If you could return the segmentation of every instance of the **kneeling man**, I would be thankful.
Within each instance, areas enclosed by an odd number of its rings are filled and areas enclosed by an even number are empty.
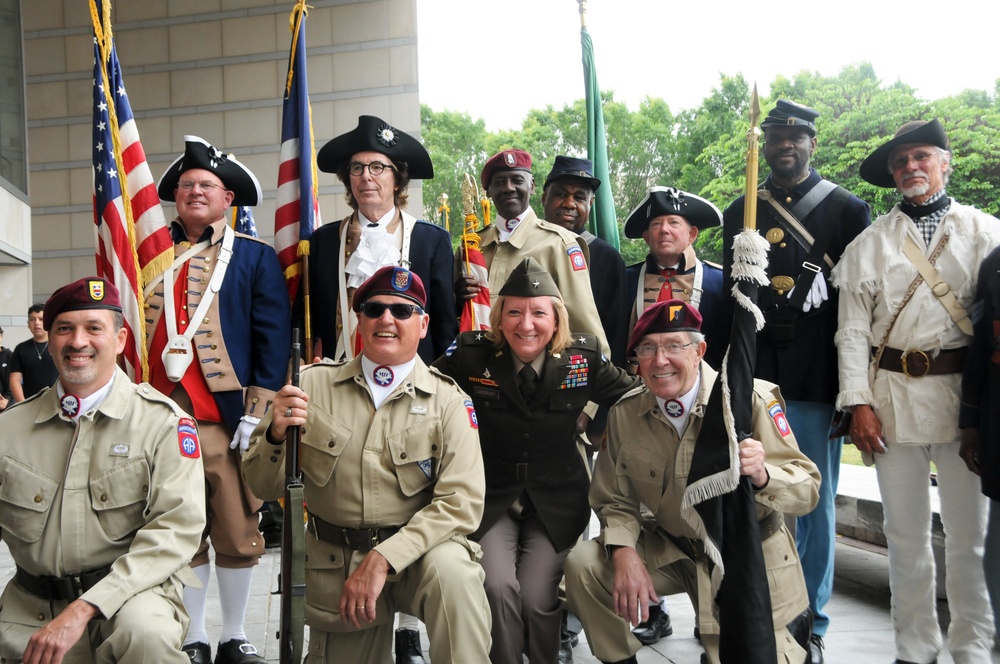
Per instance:
[[[568,603],[583,623],[594,655],[604,662],[635,663],[640,643],[628,627],[644,620],[644,610],[660,596],[686,591],[695,606],[698,626],[707,655],[702,661],[719,662],[719,626],[713,617],[710,562],[696,526],[701,522],[693,508],[682,507],[696,447],[727,436],[723,419],[721,378],[703,359],[706,349],[699,312],[681,300],[666,300],[648,307],[637,322],[626,352],[637,357],[643,384],[625,395],[610,411],[607,447],[598,455],[589,499],[602,524],[600,538],[580,544],[570,555],[565,565]],[[778,662],[800,663],[806,661],[811,622],[805,585],[793,538],[785,528],[782,512],[798,516],[809,512],[817,502],[820,477],[815,465],[800,452],[785,419],[777,386],[755,380],[753,396],[753,437],[740,442],[740,474],[749,476],[754,489],[764,557],[769,579]],[[652,511],[653,520],[644,524],[640,514],[642,506]]]

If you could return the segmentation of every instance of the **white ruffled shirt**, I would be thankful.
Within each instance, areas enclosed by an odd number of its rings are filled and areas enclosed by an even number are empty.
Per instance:
[[[358,211],[358,219],[362,232],[357,248],[353,251],[345,266],[348,288],[357,288],[380,268],[386,265],[399,265],[401,258],[402,223],[394,233],[387,232],[386,228],[396,216],[396,208],[394,207],[377,221],[373,222]]]

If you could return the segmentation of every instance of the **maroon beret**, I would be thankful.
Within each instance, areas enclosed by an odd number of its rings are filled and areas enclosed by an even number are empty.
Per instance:
[[[409,299],[423,309],[426,305],[426,294],[424,286],[419,276],[414,272],[398,266],[384,266],[377,271],[356,290],[353,301],[353,309],[356,313],[360,311],[360,305],[368,299],[376,295],[391,295]]]
[[[101,277],[86,277],[61,288],[51,295],[44,306],[43,317],[43,327],[46,332],[50,330],[56,317],[63,312],[82,310],[104,309],[122,313],[122,308],[118,289],[111,283]]]
[[[686,302],[678,299],[672,299],[655,303],[646,309],[638,319],[627,348],[626,355],[632,355],[635,349],[646,335],[661,333],[686,331],[699,333],[701,329],[702,317],[699,311]]]
[[[531,172],[532,158],[528,152],[517,148],[513,148],[499,152],[488,159],[483,168],[481,175],[481,182],[484,189],[488,189],[491,180],[493,175],[496,170],[522,170]]]

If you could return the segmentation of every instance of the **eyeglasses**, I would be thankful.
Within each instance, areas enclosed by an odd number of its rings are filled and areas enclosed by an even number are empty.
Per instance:
[[[414,313],[423,314],[423,310],[418,306],[413,304],[395,303],[390,304],[371,301],[366,301],[359,305],[360,312],[366,317],[372,319],[377,319],[381,318],[387,308],[395,320],[408,320]]]
[[[678,343],[658,344],[644,343],[636,347],[635,352],[638,357],[643,358],[649,358],[655,356],[657,352],[661,350],[668,356],[680,356],[689,347],[695,344],[693,341],[685,344]]]
[[[911,160],[915,162],[921,168],[937,153],[933,151],[920,151],[909,155],[901,154],[892,157],[889,162],[890,171],[898,171],[906,168]]]
[[[224,186],[208,181],[180,181],[178,184],[178,188],[183,191],[188,192],[192,191],[197,185],[204,193],[210,193],[217,189],[224,189]]]
[[[373,161],[369,163],[353,162],[349,164],[349,171],[351,175],[359,177],[363,175],[366,166],[372,176],[377,176],[383,173],[386,168],[396,171],[395,166],[378,161]]]

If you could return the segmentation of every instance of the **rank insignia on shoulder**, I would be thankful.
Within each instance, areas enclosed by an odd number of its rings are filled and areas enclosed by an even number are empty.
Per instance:
[[[471,428],[478,430],[479,426],[478,421],[473,402],[470,400],[465,400],[464,405],[467,411]]]
[[[572,267],[574,271],[586,270],[587,268],[586,260],[581,249],[577,244],[568,248],[567,253],[570,259]]]
[[[778,401],[772,401],[767,404],[768,413],[782,437],[787,437],[791,432],[791,430],[786,417]]]
[[[196,423],[193,419],[185,417],[180,419],[178,423],[178,438],[181,455],[188,458],[200,458],[200,448]]]

